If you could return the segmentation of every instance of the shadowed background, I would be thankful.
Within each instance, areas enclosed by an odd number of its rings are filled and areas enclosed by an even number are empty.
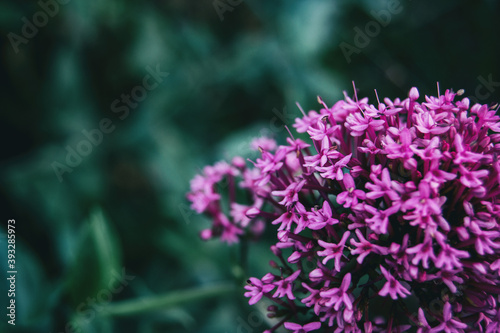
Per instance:
[[[373,89],[382,97],[405,97],[412,86],[419,87],[421,94],[437,94],[436,81],[440,82],[442,94],[446,88],[465,89],[465,95],[480,103],[495,103],[500,97],[499,44],[496,25],[500,8],[497,1],[235,1],[119,1],[1,1],[0,5],[1,64],[0,115],[1,157],[0,166],[1,223],[5,226],[8,219],[16,219],[16,327],[8,326],[5,314],[1,313],[0,331],[26,332],[261,332],[267,325],[262,309],[246,306],[242,286],[248,276],[262,276],[267,270],[273,234],[268,234],[260,244],[249,244],[249,266],[240,266],[241,246],[228,247],[217,242],[201,242],[197,233],[210,224],[206,219],[190,212],[185,196],[191,178],[206,164],[242,153],[251,158],[258,156],[246,149],[253,136],[272,135],[282,144],[286,137],[285,123],[290,126],[300,113],[294,103],[299,102],[306,110],[319,108],[315,97],[320,94],[329,106],[341,97],[344,89],[352,96],[354,80],[361,96],[369,96],[372,103],[376,101]],[[6,282],[7,260],[6,227],[0,233],[0,280]],[[8,304],[7,283],[2,282],[0,304]]]

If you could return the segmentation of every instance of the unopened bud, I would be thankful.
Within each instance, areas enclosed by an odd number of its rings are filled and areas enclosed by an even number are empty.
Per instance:
[[[271,250],[275,256],[280,257],[282,253],[280,249],[277,246],[273,245],[272,247],[271,245]]]
[[[410,99],[413,100],[413,101],[418,99],[419,97],[419,93],[417,88],[416,87],[412,87],[410,90],[409,95]]]
[[[294,252],[289,256],[287,260],[289,261],[287,262],[293,263],[297,263],[301,258],[301,254],[297,251]]]
[[[269,264],[272,268],[279,268],[279,266],[275,261],[271,260],[270,259]]]
[[[201,231],[200,234],[201,239],[206,240],[210,240],[208,239],[212,238],[212,230],[210,229],[205,229]]]
[[[269,307],[268,305],[267,311],[272,312],[274,312],[278,310],[278,307],[275,305],[270,305]]]
[[[252,219],[256,217],[260,214],[260,210],[258,208],[254,207],[251,208],[247,210],[245,215],[249,218]]]
[[[238,156],[236,157],[234,157],[232,161],[232,165],[238,168],[245,168],[246,164],[245,160],[242,157]]]

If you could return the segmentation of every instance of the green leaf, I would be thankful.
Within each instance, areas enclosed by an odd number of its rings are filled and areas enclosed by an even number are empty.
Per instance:
[[[88,221],[84,226],[80,234],[80,242],[77,254],[69,275],[67,287],[74,304],[78,304],[84,301],[88,297],[95,297],[100,291],[109,289],[109,285],[116,279],[116,275],[122,271],[121,266],[121,254],[116,235],[101,209],[97,207],[91,211]]]
[[[91,212],[90,219],[91,237],[94,243],[99,266],[101,273],[102,284],[107,285],[113,278],[113,272],[119,272],[121,267],[120,252],[116,237],[105,217],[101,209],[98,207]]]

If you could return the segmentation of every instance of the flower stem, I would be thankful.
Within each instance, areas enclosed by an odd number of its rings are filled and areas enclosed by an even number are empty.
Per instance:
[[[106,306],[100,314],[107,316],[126,316],[133,315],[154,310],[162,310],[171,307],[178,306],[179,304],[193,302],[214,297],[218,297],[225,294],[230,294],[236,291],[235,285],[231,283],[223,283],[214,285],[182,290],[173,291],[163,295],[148,297],[143,297],[136,299],[117,302],[113,302]]]

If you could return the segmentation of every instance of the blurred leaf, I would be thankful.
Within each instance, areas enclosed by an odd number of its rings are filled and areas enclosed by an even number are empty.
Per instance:
[[[30,323],[36,322],[40,329],[48,329],[51,318],[50,311],[54,304],[55,298],[49,297],[49,293],[52,289],[49,284],[45,273],[39,259],[23,241],[18,237],[16,237],[15,247],[15,258],[17,275],[15,273],[15,294],[14,298],[16,307],[16,324],[19,326],[25,326]],[[4,272],[11,271],[7,266],[7,251],[2,251],[7,248],[7,236],[2,231],[0,234],[0,266],[1,271],[0,277],[3,282],[11,275]],[[16,236],[25,232],[22,223],[18,220],[15,226]],[[7,297],[7,292],[0,294],[0,299],[4,305],[11,299]]]
[[[96,207],[91,212],[87,224],[84,225],[81,235],[79,250],[71,270],[68,287],[68,290],[76,304],[84,300],[88,297],[95,297],[99,291],[108,289],[110,284],[122,270],[121,261],[121,254],[116,235],[100,208]]]

